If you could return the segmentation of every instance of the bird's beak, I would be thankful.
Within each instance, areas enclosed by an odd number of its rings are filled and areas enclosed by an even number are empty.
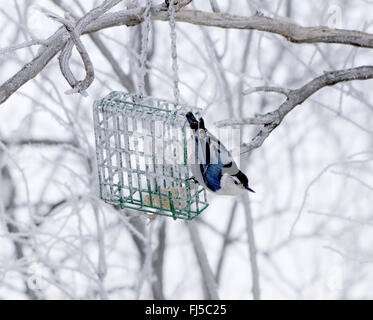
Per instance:
[[[249,191],[255,193],[255,191],[248,186],[246,187],[245,188]]]

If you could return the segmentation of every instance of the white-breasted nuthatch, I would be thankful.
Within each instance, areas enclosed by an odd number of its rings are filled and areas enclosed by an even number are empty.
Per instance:
[[[190,168],[194,176],[192,178],[212,192],[221,195],[238,195],[248,191],[255,192],[248,186],[248,179],[244,173],[239,170],[231,154],[219,140],[206,129],[202,117],[198,121],[191,111],[185,115],[192,130],[193,130],[195,143],[194,154],[191,155],[190,164]]]

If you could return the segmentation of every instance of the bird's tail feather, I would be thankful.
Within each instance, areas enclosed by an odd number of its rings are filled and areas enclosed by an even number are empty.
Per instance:
[[[186,115],[187,120],[191,128],[191,129],[196,130],[198,129],[198,122],[196,118],[195,117],[192,112],[188,112]]]
[[[186,115],[186,117],[191,129],[196,130],[200,128],[203,129],[205,129],[204,122],[202,118],[198,121],[195,116],[194,116],[192,112],[188,112]]]

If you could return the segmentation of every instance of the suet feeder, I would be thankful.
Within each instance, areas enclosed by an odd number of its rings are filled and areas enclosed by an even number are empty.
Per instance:
[[[188,156],[190,152],[189,128],[185,116],[189,110],[197,114],[202,111],[198,108],[175,104],[164,100],[119,92],[113,92],[104,98],[95,102],[93,110],[97,160],[101,199],[107,203],[124,208],[130,208],[147,213],[159,215],[170,216],[176,219],[184,219],[191,220],[207,208],[206,189],[192,181],[188,166]]]

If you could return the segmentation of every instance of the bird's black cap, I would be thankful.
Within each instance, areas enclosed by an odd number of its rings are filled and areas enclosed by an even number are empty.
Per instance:
[[[249,191],[255,193],[255,191],[249,187],[248,183],[248,179],[245,174],[241,171],[239,171],[235,176],[239,179],[245,188]]]
[[[201,129],[205,129],[204,121],[201,117],[198,121],[192,112],[189,112],[185,115],[189,124],[191,129],[196,130]]]

